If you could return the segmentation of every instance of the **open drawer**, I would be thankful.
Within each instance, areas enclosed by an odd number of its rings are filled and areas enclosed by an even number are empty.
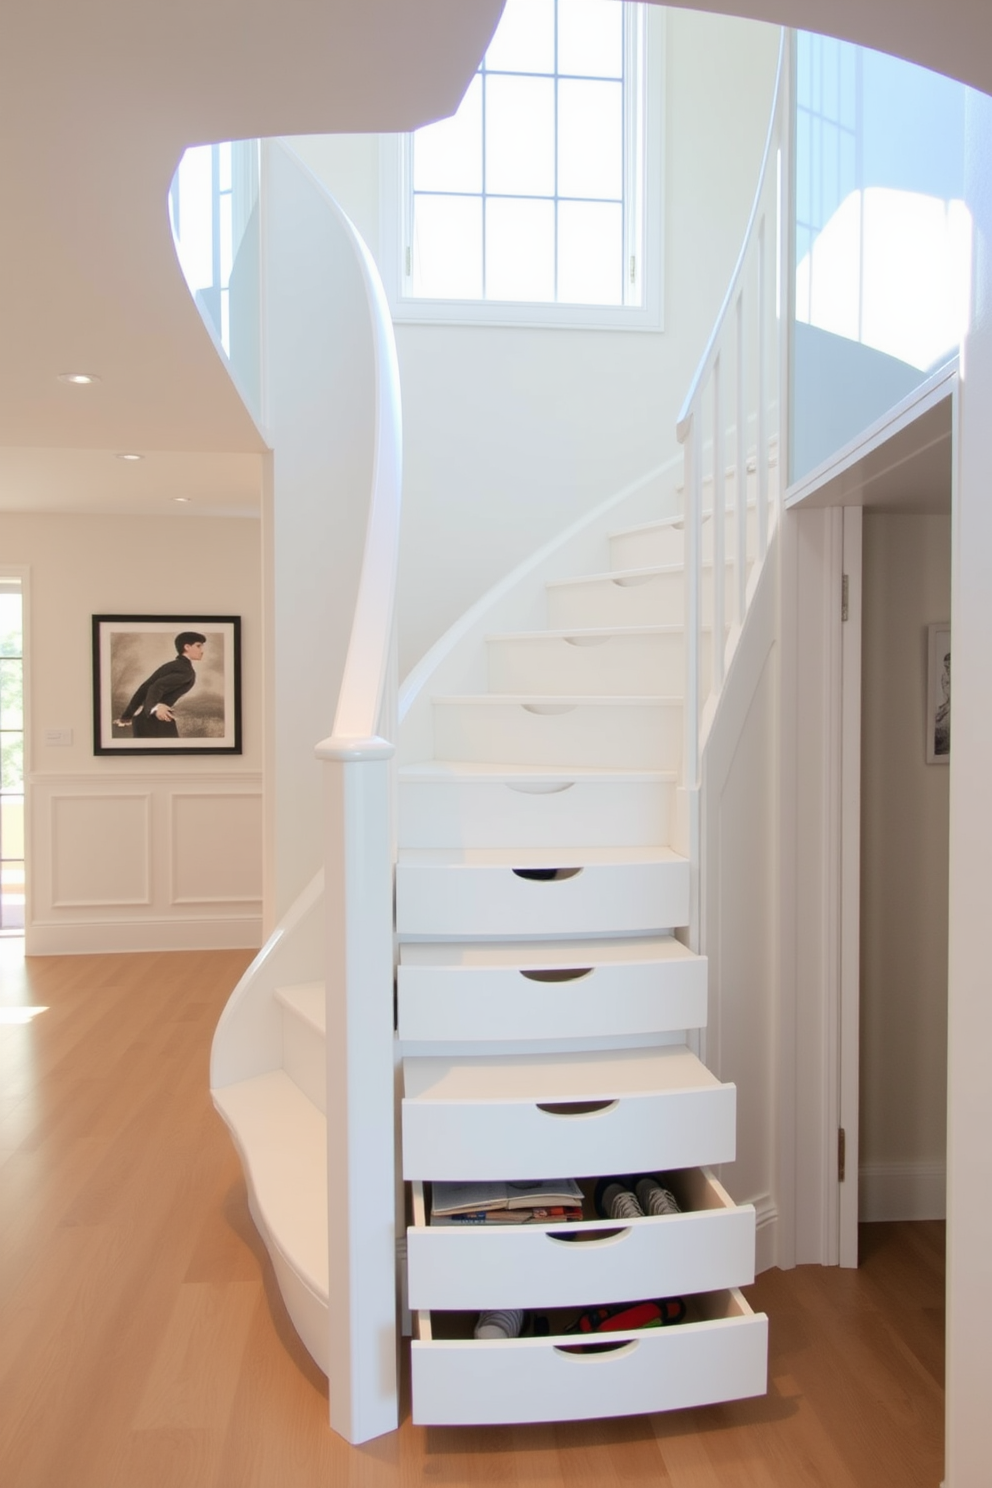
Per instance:
[[[415,1316],[416,1337],[411,1345],[413,1421],[422,1425],[483,1425],[623,1416],[696,1406],[765,1393],[767,1373],[767,1317],[753,1313],[739,1291],[732,1289],[690,1298],[690,1319],[676,1326],[608,1335],[611,1349],[588,1353],[572,1334],[493,1340],[473,1339],[474,1314],[418,1312]]]
[[[651,1172],[731,1162],[735,1154],[736,1087],[722,1084],[683,1044],[643,1049],[567,1054],[404,1059],[404,1097],[402,1105],[403,1176],[407,1179],[464,1180],[544,1179],[570,1174]]]
[[[680,1214],[626,1221],[593,1219],[564,1225],[478,1225],[430,1227],[423,1183],[413,1183],[413,1223],[407,1234],[409,1303],[415,1309],[541,1308],[595,1305],[616,1301],[690,1294],[749,1284],[754,1278],[755,1218],[753,1206],[737,1206],[709,1170],[696,1168],[667,1176],[683,1210]],[[585,1212],[594,1212],[589,1198]]]

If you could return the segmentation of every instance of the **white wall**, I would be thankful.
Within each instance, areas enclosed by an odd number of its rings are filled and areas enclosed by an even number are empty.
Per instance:
[[[399,586],[400,670],[403,674],[474,600],[536,548],[601,500],[676,453],[675,418],[717,313],[743,237],[767,127],[778,45],[776,28],[673,9],[668,15],[665,213],[665,331],[657,333],[399,325],[396,329],[404,405],[404,517]],[[374,250],[378,241],[378,143],[372,136],[297,139],[293,145],[328,185]]]
[[[369,308],[354,246],[332,205],[289,150],[271,141],[263,150],[265,367],[265,422],[273,450],[271,480],[264,494],[267,701],[266,795],[268,838],[267,929],[286,911],[323,862],[320,768],[313,748],[331,733],[355,606],[370,503],[375,423],[374,357]]]
[[[252,519],[2,514],[0,542],[6,564],[27,569],[27,663],[30,711],[26,720],[29,824],[26,947],[29,954],[258,945],[261,933],[261,631],[259,522]],[[239,756],[107,757],[93,754],[91,616],[102,613],[181,614],[241,615],[242,621],[243,754]],[[69,747],[45,745],[45,729],[71,728]]]
[[[861,1211],[863,1219],[943,1218],[946,1142],[947,933],[949,768],[925,763],[927,625],[950,617],[950,516],[868,513],[864,517],[863,583],[861,1001]]]

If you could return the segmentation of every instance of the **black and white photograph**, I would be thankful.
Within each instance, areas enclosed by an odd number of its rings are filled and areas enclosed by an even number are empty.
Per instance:
[[[926,758],[927,764],[948,764],[950,757],[951,653],[951,631],[948,621],[928,625],[927,720]]]
[[[96,615],[93,622],[94,753],[100,755],[128,753],[161,754],[241,753],[240,617]]]

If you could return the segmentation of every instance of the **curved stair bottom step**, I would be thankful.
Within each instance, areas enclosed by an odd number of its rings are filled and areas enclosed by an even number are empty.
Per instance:
[[[326,1119],[281,1069],[212,1091],[213,1102],[230,1130],[245,1176],[250,1214],[270,1256],[282,1298],[298,1335],[319,1368],[327,1374],[329,1345],[327,1255]]]

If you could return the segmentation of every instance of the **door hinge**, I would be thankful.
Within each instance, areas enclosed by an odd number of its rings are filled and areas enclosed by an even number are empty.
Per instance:
[[[838,1182],[844,1182],[846,1174],[846,1136],[845,1129],[841,1127],[838,1131]]]
[[[847,622],[849,618],[849,576],[845,573],[842,577],[841,618],[843,622]]]
[[[636,256],[632,255],[630,259],[629,267],[630,281],[632,285],[636,282]]]
[[[410,278],[412,271],[412,250],[410,246],[407,246],[405,250],[405,271],[406,277]]]

